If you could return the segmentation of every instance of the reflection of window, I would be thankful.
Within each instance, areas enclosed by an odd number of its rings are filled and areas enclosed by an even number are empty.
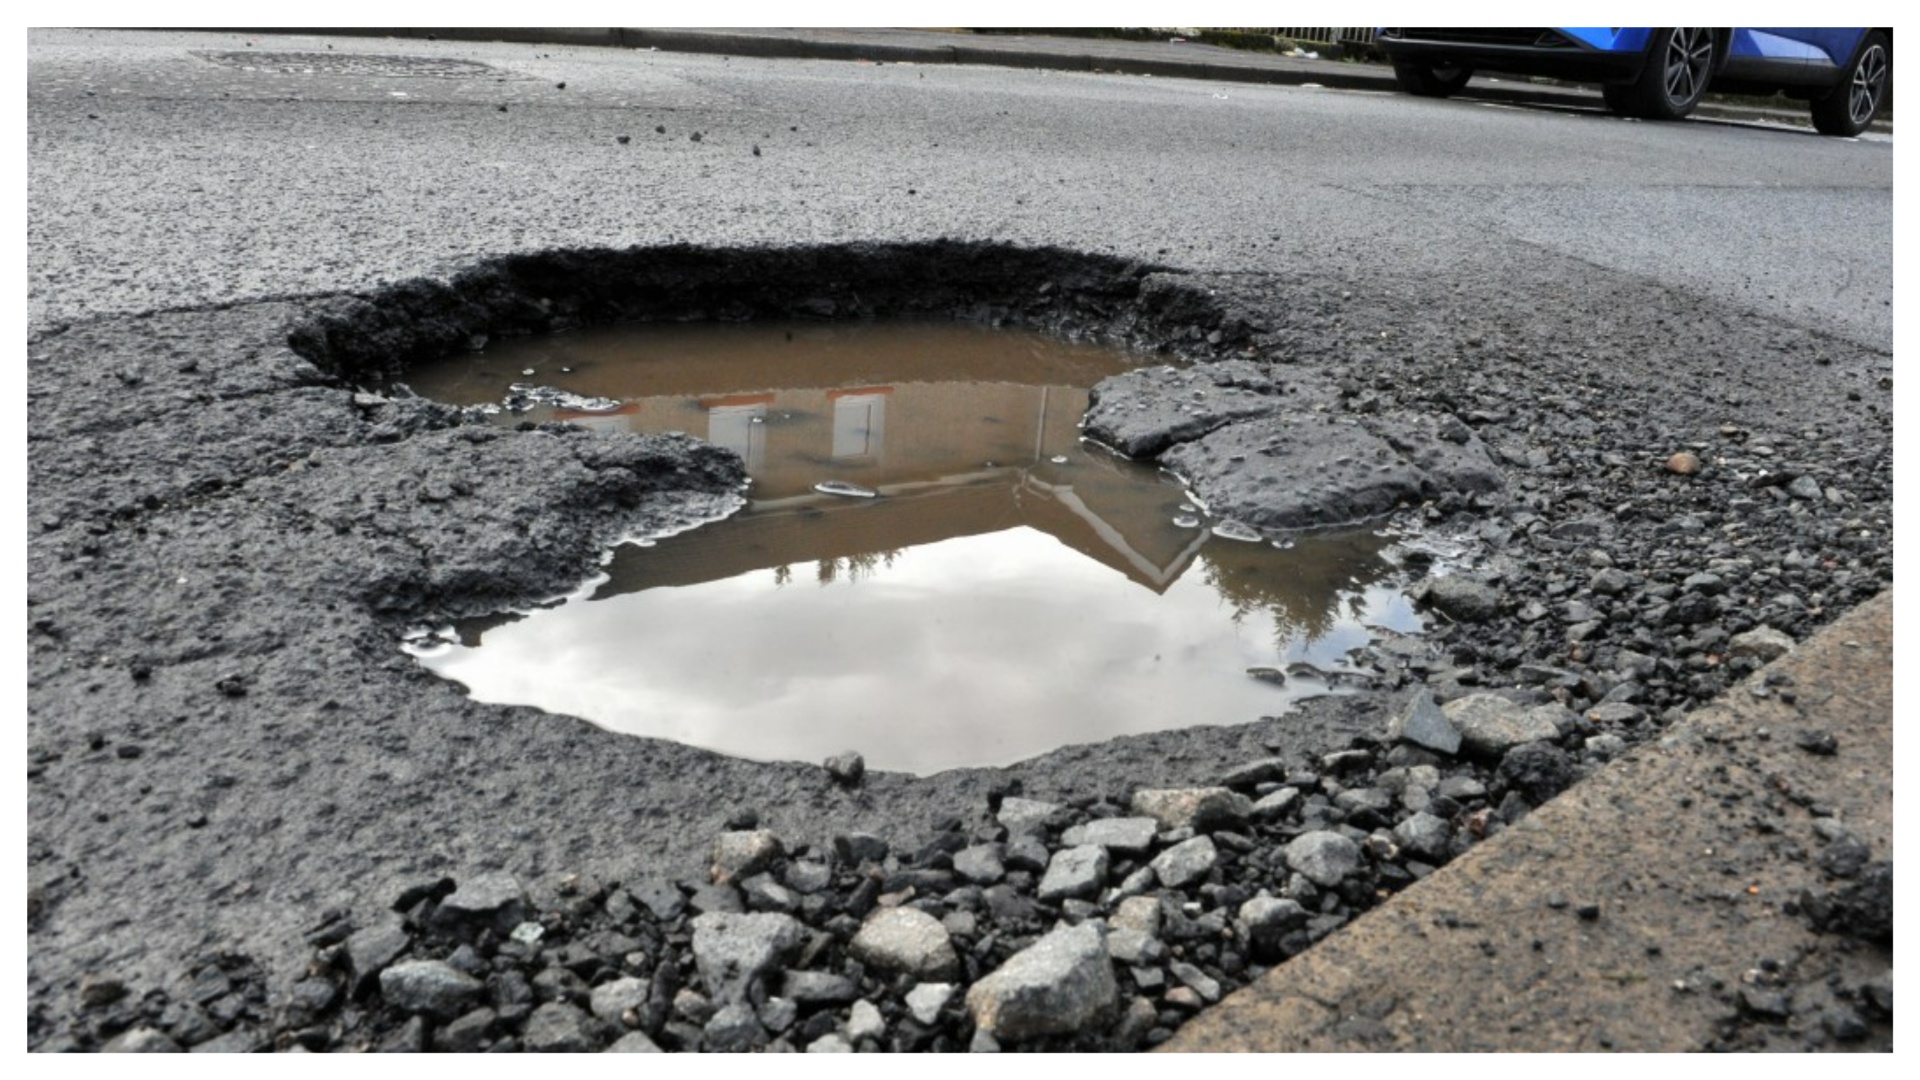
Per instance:
[[[836,459],[863,457],[879,457],[883,448],[886,393],[885,389],[837,392],[832,395],[834,408],[832,456]]]
[[[760,472],[765,460],[766,425],[764,421],[771,395],[758,395],[753,397],[709,399],[700,402],[708,413],[707,441],[736,453],[742,458],[749,473]]]

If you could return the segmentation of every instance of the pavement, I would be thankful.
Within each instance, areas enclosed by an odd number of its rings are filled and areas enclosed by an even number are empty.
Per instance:
[[[630,48],[731,56],[912,64],[966,64],[1279,85],[1304,85],[1385,93],[1399,91],[1390,66],[1327,55],[1311,58],[1249,52],[1189,41],[1142,41],[1019,34],[975,34],[962,31],[871,28],[491,28],[280,29],[262,32],[384,36]],[[1598,90],[1591,87],[1536,83],[1517,77],[1479,76],[1458,97],[1541,107],[1604,109]],[[1806,109],[1766,108],[1710,97],[1695,109],[1696,118],[1811,128]],[[1890,118],[1874,122],[1873,132],[1892,134]]]
[[[1658,1052],[1796,1046],[1802,1037],[1763,1012],[1770,963],[1788,963],[1805,999],[1810,973],[1843,987],[1868,982],[1887,954],[1817,934],[1789,910],[1822,873],[1804,858],[1818,821],[1839,822],[1869,844],[1874,860],[1892,859],[1892,591],[1849,613],[1663,735],[1560,795],[1518,823],[1186,1024],[1163,1049],[1175,1051]],[[1838,746],[1830,756],[1801,748],[1798,734],[1824,730]],[[1816,1025],[1824,1003],[1795,999],[1793,1013]],[[1793,687],[1793,702],[1754,692],[1769,682]]]

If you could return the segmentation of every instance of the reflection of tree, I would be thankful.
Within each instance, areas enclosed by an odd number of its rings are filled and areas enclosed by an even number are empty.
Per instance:
[[[1325,636],[1342,617],[1342,604],[1348,609],[1345,618],[1359,618],[1364,607],[1363,589],[1385,577],[1391,566],[1378,556],[1387,541],[1366,531],[1305,538],[1283,554],[1264,544],[1212,540],[1198,554],[1205,580],[1233,606],[1235,620],[1265,611],[1275,620],[1276,643],[1283,652],[1295,638],[1310,642]]]
[[[890,568],[903,550],[896,548],[817,560],[817,582],[824,587],[838,580],[845,580],[850,584],[871,576],[878,569]]]

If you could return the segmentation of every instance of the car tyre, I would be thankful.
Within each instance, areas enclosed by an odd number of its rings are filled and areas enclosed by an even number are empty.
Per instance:
[[[1712,28],[1655,28],[1647,59],[1638,77],[1631,82],[1605,87],[1603,95],[1610,109],[1620,114],[1654,120],[1680,120],[1691,113],[1704,95],[1719,60],[1719,43]]]
[[[1866,130],[1885,103],[1890,75],[1890,44],[1885,34],[1877,30],[1868,33],[1841,82],[1825,97],[1811,102],[1812,121],[1821,134],[1846,137],[1856,136]]]
[[[1473,69],[1455,64],[1436,64],[1407,61],[1395,61],[1393,65],[1397,81],[1403,90],[1416,96],[1440,98],[1449,97],[1465,87],[1473,74]]]

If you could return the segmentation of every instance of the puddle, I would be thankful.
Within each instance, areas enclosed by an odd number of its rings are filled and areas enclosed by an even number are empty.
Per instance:
[[[407,381],[417,393],[461,404],[501,404],[502,422],[558,420],[634,431],[684,431],[741,453],[753,480],[744,511],[688,533],[622,546],[591,593],[533,613],[484,618],[408,646],[427,666],[485,701],[532,705],[630,733],[667,738],[751,759],[816,761],[852,748],[876,768],[926,774],[954,767],[1004,765],[1059,747],[1122,735],[1275,716],[1302,697],[1342,690],[1349,651],[1368,645],[1378,628],[1407,633],[1421,628],[1373,529],[1272,541],[1236,523],[1217,520],[1167,476],[1080,440],[1090,385],[1146,358],[1032,334],[949,323],[765,324],[614,327],[504,343],[412,371]]]

